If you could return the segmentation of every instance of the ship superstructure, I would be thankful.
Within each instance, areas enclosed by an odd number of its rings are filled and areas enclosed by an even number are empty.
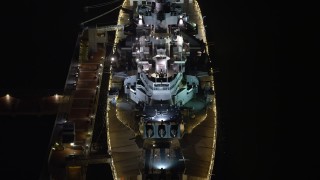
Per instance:
[[[50,172],[57,180],[61,177],[85,179],[87,167],[90,163],[108,163],[112,173],[113,179],[198,179],[210,179],[214,162],[216,133],[216,115],[215,98],[212,65],[206,44],[206,38],[200,9],[196,0],[124,0],[118,18],[118,24],[111,26],[85,26],[79,37],[76,53],[77,60],[73,64],[69,74],[70,78],[66,82],[71,88],[64,97],[68,99],[63,108],[64,121],[56,125],[53,141],[49,165]],[[108,31],[114,31],[114,42],[111,49],[108,35]]]
[[[149,0],[151,1],[125,1],[123,5],[126,10],[131,9],[131,13],[120,13],[119,23],[125,25],[124,31],[118,31],[117,45],[114,52],[110,57],[112,66],[114,80],[111,80],[110,90],[118,92],[116,96],[110,98],[111,104],[115,109],[110,108],[109,113],[115,110],[119,121],[123,123],[135,135],[136,143],[135,152],[139,152],[136,161],[136,168],[127,165],[128,169],[123,169],[124,164],[113,161],[114,177],[116,178],[140,176],[144,179],[164,178],[169,179],[197,178],[210,179],[212,169],[215,145],[216,123],[213,82],[211,61],[208,55],[203,24],[199,22],[202,18],[196,1]],[[109,143],[109,151],[115,160],[119,157],[113,154],[113,150],[118,151],[113,147],[112,134]],[[197,133],[193,133],[194,128],[201,131]],[[132,114],[131,118],[121,114]],[[114,121],[109,118],[109,124]],[[202,147],[195,145],[201,143]],[[199,125],[204,127],[195,128]],[[109,131],[113,131],[110,126]],[[131,152],[129,149],[124,151]]]

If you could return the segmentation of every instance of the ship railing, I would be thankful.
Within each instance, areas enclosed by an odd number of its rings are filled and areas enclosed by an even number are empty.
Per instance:
[[[142,89],[146,92],[148,92],[148,89],[146,88],[142,85],[137,84],[137,86],[136,84],[137,88],[141,88]]]
[[[148,86],[149,89],[153,90],[153,85],[152,87],[153,82],[149,80],[147,76],[145,75],[147,74],[141,73],[140,74],[140,78],[145,85]]]
[[[167,87],[154,87],[153,90],[169,90],[169,88]]]
[[[179,81],[180,82],[182,78],[181,72],[180,74],[179,72],[172,82],[170,82],[170,89],[172,89],[176,87],[177,87]]]
[[[152,81],[150,81],[146,75],[147,74],[141,73],[140,76],[140,78],[143,83],[146,86],[150,89],[153,90],[171,90],[171,92],[175,92],[178,87],[180,80],[181,82],[182,77],[181,73],[178,73],[177,75],[171,83],[170,81],[169,87],[154,87],[155,85],[159,85],[162,83],[156,83]],[[164,86],[167,86],[165,85],[169,83],[163,83]]]

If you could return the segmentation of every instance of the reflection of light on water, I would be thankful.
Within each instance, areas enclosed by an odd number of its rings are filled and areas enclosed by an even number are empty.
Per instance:
[[[12,97],[8,94],[6,94],[5,98],[6,96],[6,103],[9,104],[10,104],[11,100],[10,102],[11,98]]]

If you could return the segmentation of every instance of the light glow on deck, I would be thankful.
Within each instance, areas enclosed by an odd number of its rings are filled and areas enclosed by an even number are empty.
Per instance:
[[[202,34],[200,34],[204,43],[207,44],[206,34],[205,28],[203,22],[203,17],[201,11],[201,10],[197,1],[198,0],[194,0],[194,8],[196,11],[197,16],[199,17],[198,26],[200,29],[200,33]],[[206,44],[206,49],[208,56],[209,54],[208,46]]]
[[[155,168],[160,170],[161,169],[165,169],[169,168],[169,164],[167,163],[156,163],[154,164]]]
[[[216,144],[217,126],[217,117],[216,102],[215,95],[213,99],[212,110],[214,114],[214,120],[213,118],[214,127],[214,135],[212,139],[213,141],[212,153],[211,158],[207,179],[210,179],[211,177],[211,173],[213,169],[215,156]],[[206,51],[209,57],[209,51],[207,43],[205,27],[204,27],[202,14],[198,3],[197,0],[194,0],[194,5],[196,12],[196,13],[200,20],[198,21],[199,23],[200,31],[202,35],[203,41],[206,45]],[[214,86],[214,84],[211,85]]]

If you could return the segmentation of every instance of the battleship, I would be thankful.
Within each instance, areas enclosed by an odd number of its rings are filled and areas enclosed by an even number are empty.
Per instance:
[[[117,23],[113,25],[106,25],[102,22],[96,23],[102,15],[83,22],[77,40],[66,81],[64,91],[59,97],[59,107],[48,150],[48,159],[45,164],[48,178],[56,180],[74,179],[78,180],[92,179],[96,173],[94,165],[103,164],[106,172],[115,180],[139,180],[156,179],[179,180],[200,180],[211,179],[213,171],[216,147],[217,125],[217,116],[214,83],[213,63],[210,57],[203,19],[199,5],[196,0],[124,0],[119,6],[109,12],[119,9]]]

